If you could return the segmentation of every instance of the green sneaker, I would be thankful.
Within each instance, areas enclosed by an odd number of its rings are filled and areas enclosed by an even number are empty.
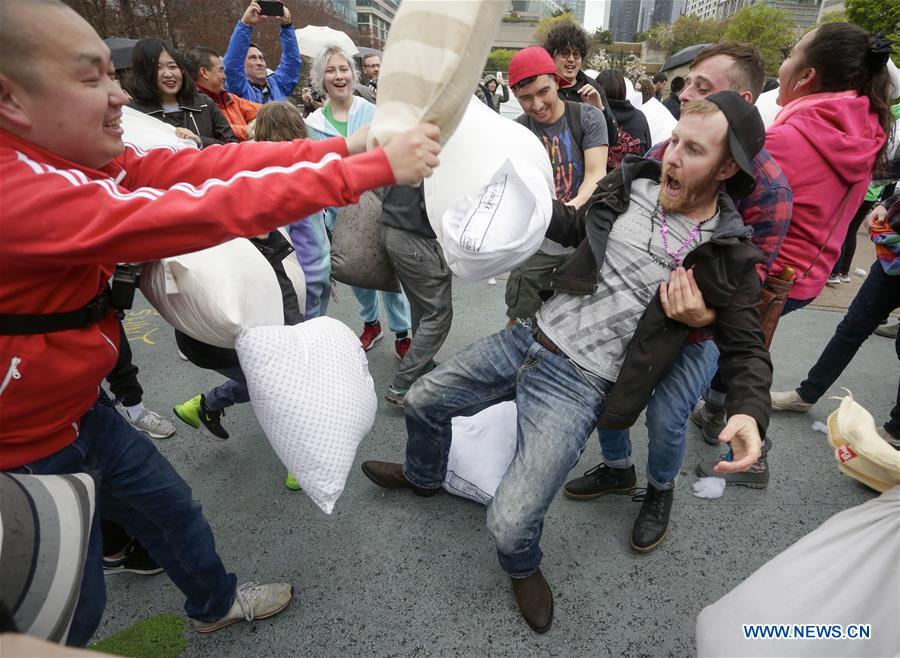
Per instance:
[[[194,397],[180,404],[174,406],[173,411],[177,417],[187,424],[195,428],[200,428],[201,423],[200,418],[200,409],[201,395],[199,394]]]
[[[284,486],[288,489],[292,491],[299,491],[302,489],[301,486],[292,473],[288,473],[286,477],[284,482]]]
[[[222,411],[216,411],[208,407],[205,400],[205,396],[201,394],[173,408],[176,415],[186,423],[196,428],[202,428],[204,432],[211,437],[220,440],[227,440],[230,436],[221,423]]]

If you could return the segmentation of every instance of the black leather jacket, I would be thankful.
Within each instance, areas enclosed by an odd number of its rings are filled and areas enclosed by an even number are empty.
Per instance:
[[[165,113],[160,104],[146,104],[132,99],[130,107],[174,126],[187,129],[196,134],[201,140],[203,147],[214,144],[233,143],[238,142],[226,118],[211,99],[203,94],[198,93],[190,103],[180,104],[178,113]]]

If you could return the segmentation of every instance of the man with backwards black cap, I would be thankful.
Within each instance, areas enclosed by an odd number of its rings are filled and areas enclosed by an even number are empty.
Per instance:
[[[487,510],[487,525],[494,537],[501,566],[509,573],[519,610],[533,630],[544,633],[552,623],[554,597],[540,569],[542,555],[539,545],[545,513],[595,427],[628,428],[644,408],[655,387],[679,355],[691,327],[673,317],[688,321],[697,291],[716,312],[715,336],[721,355],[720,366],[730,382],[727,425],[721,436],[732,444],[733,459],[716,465],[718,473],[746,471],[757,459],[770,414],[769,388],[772,371],[756,308],[761,286],[754,265],[762,259],[723,185],[733,192],[747,192],[754,184],[750,162],[764,144],[764,127],[756,109],[734,92],[726,91],[686,104],[662,162],[630,156],[598,184],[595,194],[580,210],[554,201],[554,215],[546,237],[577,249],[553,274],[550,286],[553,292],[532,322],[523,322],[473,343],[414,384],[404,400],[408,439],[405,464],[367,461],[361,467],[368,478],[385,488],[407,488],[424,497],[438,492],[445,477],[454,415],[470,416],[503,400],[517,401],[518,449]],[[650,484],[640,515],[650,520],[671,506],[672,490],[659,490]]]

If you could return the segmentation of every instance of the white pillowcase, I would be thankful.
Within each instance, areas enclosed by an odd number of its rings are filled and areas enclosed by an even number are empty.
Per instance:
[[[491,178],[489,183],[475,195],[467,195],[455,201],[443,216],[443,248],[449,267],[460,278],[471,280],[485,279],[510,271],[525,261],[541,247],[552,216],[552,197],[543,184],[541,171],[527,162],[506,160]]]
[[[542,143],[528,128],[493,111],[477,99],[471,96],[462,120],[453,136],[445,145],[440,155],[440,163],[432,175],[423,182],[427,214],[438,240],[443,245],[442,216],[453,203],[466,195],[479,194],[507,159],[517,164],[524,162],[533,165],[541,174],[544,182],[531,191],[536,195],[547,193],[547,198],[555,199],[555,188],[550,160]]]
[[[660,101],[652,96],[647,102],[639,106],[640,111],[644,114],[648,122],[651,134],[651,144],[656,145],[670,138],[677,121],[665,106]]]
[[[248,240],[240,238],[204,250],[145,264],[141,275],[141,290],[147,299],[172,326],[195,339],[216,347],[233,348],[238,334],[244,329],[256,326],[284,325],[284,318],[281,291],[274,271],[266,259]]]
[[[471,417],[453,417],[452,422],[452,441],[448,459],[448,466],[443,488],[450,493],[486,505],[493,497],[499,484],[515,455],[517,444],[517,408],[514,401],[505,401],[492,406]]]
[[[359,444],[374,424],[377,402],[373,381],[368,371],[366,356],[355,333],[340,321],[327,317],[319,317],[294,326],[255,327],[244,332],[237,338],[236,349],[248,386],[252,405],[261,426],[278,457],[297,480],[306,494],[329,515],[343,490]]]

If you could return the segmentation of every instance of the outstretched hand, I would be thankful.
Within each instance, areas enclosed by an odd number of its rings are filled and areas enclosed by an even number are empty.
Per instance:
[[[737,414],[729,417],[727,424],[720,434],[718,439],[722,443],[730,443],[733,456],[731,461],[719,461],[713,469],[718,473],[733,473],[746,471],[760,458],[762,441],[757,423],[753,417],[743,414]]]

